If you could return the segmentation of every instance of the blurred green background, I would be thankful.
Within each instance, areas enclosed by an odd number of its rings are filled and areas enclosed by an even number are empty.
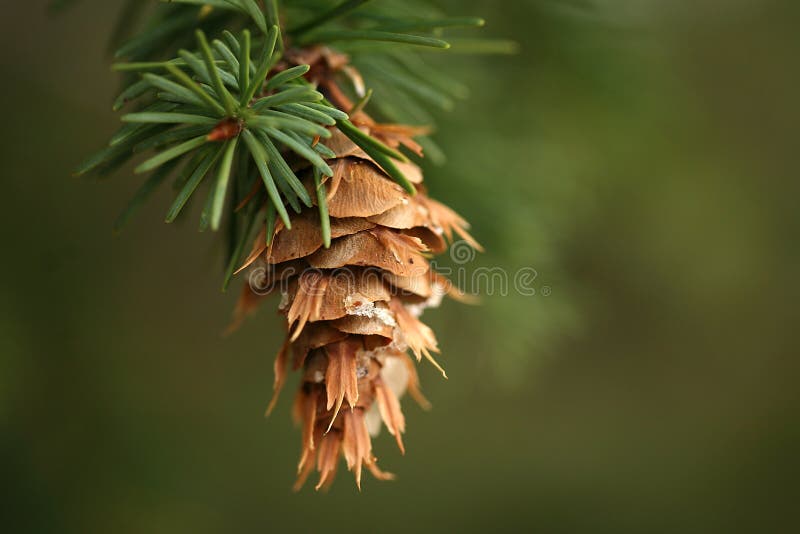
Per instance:
[[[127,172],[101,183],[71,178],[68,172],[87,154],[103,144],[118,120],[109,110],[117,85],[104,47],[119,3],[89,0],[56,18],[47,16],[42,2],[6,2],[0,22],[3,119],[0,140],[4,197],[0,286],[0,439],[5,532],[517,532],[796,532],[798,423],[797,352],[798,196],[798,3],[748,0],[448,1],[451,13],[484,15],[487,35],[518,40],[518,56],[450,57],[443,64],[472,88],[472,97],[442,120],[436,138],[451,158],[446,166],[426,171],[432,193],[468,217],[487,251],[470,266],[536,269],[536,296],[489,295],[475,308],[451,302],[425,316],[439,337],[450,381],[442,381],[430,366],[421,366],[423,386],[435,409],[428,414],[406,401],[408,454],[402,458],[385,432],[374,442],[383,467],[399,474],[393,484],[366,479],[362,495],[344,471],[329,494],[291,493],[300,436],[290,423],[291,383],[274,416],[264,421],[280,322],[268,305],[235,336],[221,337],[237,292],[221,295],[220,245],[191,225],[166,226],[161,222],[171,193],[163,190],[117,238],[110,226],[139,181]]]

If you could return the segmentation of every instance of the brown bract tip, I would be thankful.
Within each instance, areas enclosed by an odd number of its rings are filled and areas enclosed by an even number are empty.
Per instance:
[[[356,344],[348,340],[344,340],[327,346],[326,351],[328,355],[328,365],[325,376],[325,381],[327,397],[327,410],[335,409],[332,418],[326,432],[329,432],[339,412],[344,399],[346,398],[351,408],[355,407],[359,397],[356,352],[357,348]]]
[[[439,370],[445,378],[448,378],[444,370],[433,357],[431,352],[439,353],[438,345],[434,334],[432,330],[413,315],[403,304],[400,300],[395,298],[390,303],[390,308],[394,313],[400,330],[403,334],[409,347],[415,355],[419,362],[423,356]]]
[[[405,450],[402,438],[402,433],[405,432],[405,419],[400,407],[399,401],[392,390],[379,378],[374,381],[379,411],[384,422],[390,434],[394,436],[401,453],[405,455]]]

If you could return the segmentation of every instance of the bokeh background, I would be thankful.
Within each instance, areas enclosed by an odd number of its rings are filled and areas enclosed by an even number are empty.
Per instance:
[[[291,493],[299,438],[289,418],[292,384],[271,419],[262,418],[270,394],[279,320],[267,306],[234,337],[221,337],[237,292],[221,295],[220,245],[190,224],[166,227],[161,221],[171,192],[164,190],[118,238],[111,234],[112,223],[139,181],[127,172],[100,183],[70,177],[70,169],[103,143],[118,121],[109,108],[117,87],[105,46],[119,3],[87,0],[57,17],[48,16],[43,2],[5,2],[0,20],[2,207],[0,281],[0,508],[5,532],[518,532],[789,532],[797,529],[797,453],[800,442],[797,377],[798,217],[798,3],[774,0],[582,0],[467,0],[439,2],[455,13],[485,16],[487,35],[517,40],[517,56],[449,56],[442,64],[471,88],[471,98],[441,120],[436,139],[450,157],[445,167],[427,169],[431,191],[468,217],[487,250],[470,267],[535,268],[537,295],[486,295],[479,307],[449,303],[425,316],[438,333],[450,381],[422,365],[423,387],[435,406],[429,414],[407,401],[407,455],[401,458],[385,432],[374,443],[382,465],[400,475],[394,484],[367,479],[361,495],[344,471],[329,494]]]

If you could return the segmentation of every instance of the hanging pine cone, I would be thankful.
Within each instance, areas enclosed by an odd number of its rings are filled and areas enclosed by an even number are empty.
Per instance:
[[[302,371],[302,382],[294,403],[294,418],[302,429],[302,449],[295,488],[299,489],[314,469],[320,473],[316,489],[328,486],[333,480],[341,453],[360,487],[363,466],[381,481],[394,476],[379,469],[369,439],[380,430],[381,420],[404,454],[402,435],[407,425],[398,400],[407,390],[423,408],[430,405],[420,391],[417,373],[409,352],[419,361],[424,357],[447,377],[432,355],[439,352],[434,332],[418,318],[426,308],[438,306],[444,293],[459,296],[450,283],[431,269],[427,258],[432,254],[444,252],[455,234],[479,249],[479,245],[467,232],[467,223],[455,212],[424,194],[421,169],[412,163],[398,164],[407,178],[415,184],[418,194],[412,195],[402,188],[371,158],[336,128],[326,143],[336,156],[328,161],[334,176],[320,181],[310,168],[302,178],[312,198],[324,197],[330,219],[330,247],[324,247],[323,229],[316,210],[309,209],[293,217],[291,231],[278,221],[271,237],[262,231],[242,269],[255,264],[251,284],[246,285],[236,311],[236,322],[253,309],[266,288],[282,291],[281,313],[286,315],[287,337],[275,360],[275,392],[267,412],[272,412],[289,368]],[[422,154],[412,137],[416,128],[376,123],[361,111],[350,117],[361,130],[394,148],[402,144]],[[324,84],[337,101],[345,98],[328,84]]]

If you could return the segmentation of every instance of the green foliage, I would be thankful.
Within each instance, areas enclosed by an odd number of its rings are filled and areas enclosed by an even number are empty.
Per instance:
[[[107,147],[84,162],[75,173],[109,174],[133,158],[152,152],[134,168],[136,173],[152,172],[114,226],[119,231],[141,204],[172,174],[177,194],[165,217],[167,223],[176,219],[205,182],[208,190],[199,228],[217,230],[228,220],[229,256],[225,287],[257,224],[273,228],[277,216],[291,229],[290,210],[298,213],[316,200],[326,247],[330,242],[328,214],[322,178],[333,174],[325,159],[334,155],[323,143],[334,125],[376,161],[395,180],[413,195],[415,188],[392,161],[408,161],[405,155],[361,131],[348,120],[347,110],[336,109],[306,78],[310,65],[275,68],[288,47],[311,47],[329,44],[351,56],[354,64],[365,73],[368,85],[377,87],[380,98],[368,99],[372,92],[357,80],[343,78],[343,90],[357,102],[356,109],[369,104],[372,113],[392,122],[414,122],[414,109],[429,106],[450,110],[455,99],[466,97],[466,89],[429,66],[420,52],[451,47],[441,36],[445,28],[482,26],[482,19],[446,17],[423,2],[345,0],[337,4],[321,0],[294,0],[278,1],[233,0],[173,0],[145,10],[142,2],[126,2],[122,15],[133,20],[146,19],[141,30],[129,37],[132,24],[119,23],[111,39],[116,46],[114,70],[122,73],[124,87],[112,105],[114,110],[131,107]],[[294,170],[312,168],[314,189],[311,196]],[[441,152],[428,139],[419,140],[434,158]]]
[[[327,175],[332,171],[320,156],[302,142],[315,136],[325,138],[331,135],[324,125],[334,125],[339,113],[325,114],[325,110],[307,108],[304,104],[322,101],[322,95],[297,78],[282,72],[267,83],[273,94],[253,99],[261,90],[270,68],[276,61],[275,45],[279,30],[273,26],[267,34],[259,59],[253,61],[249,54],[250,31],[243,30],[241,40],[229,33],[224,34],[229,45],[217,39],[210,45],[201,29],[197,31],[198,54],[185,50],[178,51],[179,59],[162,62],[141,63],[126,67],[143,72],[141,81],[133,84],[142,103],[140,110],[122,116],[124,125],[113,135],[108,148],[92,158],[79,169],[79,173],[103,169],[107,164],[152,148],[157,152],[136,167],[136,173],[153,171],[174,160],[185,159],[191,174],[167,216],[167,222],[174,220],[197,187],[210,174],[216,174],[210,217],[210,228],[219,229],[236,151],[248,149],[254,159],[252,168],[259,170],[271,200],[287,227],[291,226],[285,203],[298,211],[302,205],[311,206],[311,198],[278,149],[273,151],[274,143],[294,150]],[[249,181],[249,166],[244,166],[238,178],[243,182]],[[246,132],[245,143],[238,143],[238,136]],[[216,166],[216,173],[209,173]]]

